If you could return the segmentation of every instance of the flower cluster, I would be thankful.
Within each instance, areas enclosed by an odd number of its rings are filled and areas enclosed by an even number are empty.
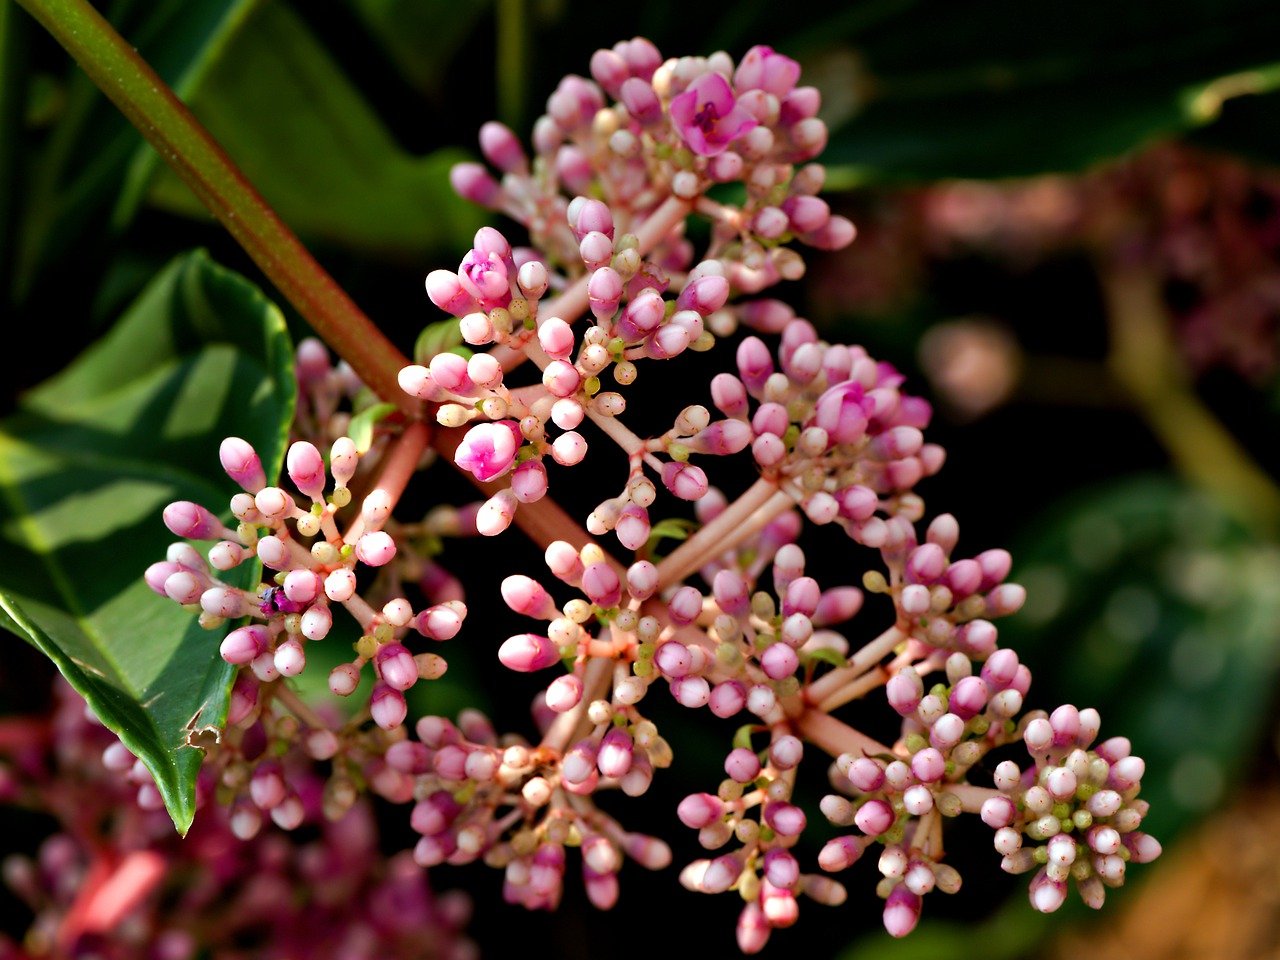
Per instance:
[[[959,889],[962,874],[946,860],[942,822],[968,812],[994,826],[1006,870],[1044,866],[1032,883],[1032,905],[1056,910],[1072,875],[1090,906],[1123,878],[1125,861],[1153,859],[1160,845],[1140,832],[1142,766],[1118,739],[1088,751],[1100,721],[1093,710],[1022,715],[1031,675],[991,623],[1024,603],[1005,550],[956,557],[960,526],[947,514],[929,521],[917,485],[942,469],[944,450],[925,439],[931,405],[904,391],[905,377],[858,346],[830,342],[789,307],[760,293],[806,270],[792,241],[827,250],[850,243],[854,228],[817,197],[824,171],[811,162],[827,139],[816,90],[798,86],[799,65],[762,45],[735,64],[725,55],[665,60],[641,38],[593,56],[590,78],[566,77],[535,126],[532,158],[507,128],[487,123],[479,136],[488,167],[463,163],[452,176],[459,193],[513,217],[529,234],[527,248],[486,226],[457,268],[427,277],[428,297],[455,320],[466,350],[429,356],[400,370],[399,382],[437,421],[431,443],[485,492],[479,506],[436,514],[434,533],[502,534],[515,522],[540,544],[548,573],[509,575],[498,590],[508,608],[532,623],[494,647],[507,669],[552,674],[534,701],[538,738],[499,733],[478,711],[406,721],[404,690],[445,670],[437,655],[410,652],[410,633],[441,641],[459,632],[466,610],[418,543],[425,530],[391,516],[428,443],[427,424],[407,419],[363,453],[341,431],[348,421],[328,402],[338,370],[307,381],[327,385],[307,406],[311,419],[285,461],[296,495],[266,482],[260,462],[243,440],[224,443],[223,466],[244,491],[233,498],[234,532],[201,506],[175,503],[164,518],[178,536],[216,542],[205,558],[183,543],[146,575],[155,590],[200,610],[207,625],[248,617],[222,641],[223,658],[241,667],[219,789],[251,835],[265,810],[288,827],[298,806],[279,757],[299,738],[310,757],[335,762],[325,796],[353,797],[356,781],[410,808],[419,866],[480,861],[503,871],[503,896],[530,909],[555,908],[576,847],[589,900],[605,910],[617,903],[625,857],[657,870],[673,856],[663,840],[630,831],[595,804],[603,790],[639,797],[677,759],[643,706],[650,689],[663,686],[678,704],[738,723],[717,788],[688,795],[675,812],[711,854],[682,869],[686,888],[741,896],[738,946],[751,953],[798,918],[799,896],[838,906],[847,893],[833,878],[878,843],[885,928],[898,937],[915,927],[925,893]],[[345,605],[361,628],[353,659],[330,674],[331,690],[350,696],[368,666],[375,678],[366,713],[340,724],[301,702],[287,681],[305,667],[307,643],[329,642],[333,605]],[[728,369],[688,394],[669,429],[646,436],[627,425],[628,399],[648,363],[674,364],[733,340]],[[833,759],[834,792],[819,807],[831,822],[858,829],[827,844],[811,870],[802,840],[811,816],[793,794],[800,764],[817,753]],[[568,515],[549,498],[550,480],[610,441],[623,451],[626,472],[610,483],[592,455],[592,488],[608,493],[583,516]],[[900,721],[900,737],[883,745],[834,715],[851,700],[883,697]],[[807,526],[837,526],[851,539],[834,574],[804,543]],[[276,579],[255,592],[220,583],[212,575],[256,558]],[[989,771],[989,752],[1023,739],[1034,761],[1025,771],[1009,760]],[[888,626],[868,627],[863,591],[891,600]],[[657,533],[675,521],[689,535],[667,555],[656,555]],[[709,220],[707,248],[696,251],[688,218]],[[404,581],[420,585],[426,602],[414,604],[400,589]],[[711,485],[708,456],[736,497]],[[279,745],[263,754],[252,730]],[[516,379],[526,360],[542,375]]]
[[[219,772],[205,767],[198,782],[201,811],[188,837],[179,840],[158,803],[131,804],[129,790],[146,774],[121,776],[120,766],[132,762],[116,739],[89,715],[83,699],[59,682],[52,718],[5,717],[1,723],[0,804],[31,808],[58,818],[58,828],[30,858],[14,854],[3,862],[4,883],[35,915],[20,946],[0,935],[0,957],[5,960],[89,956],[112,960],[188,960],[199,957],[228,960],[250,956],[295,956],[331,960],[356,956],[394,957],[400,960],[470,960],[476,947],[458,934],[470,914],[470,903],[460,894],[433,895],[420,871],[405,854],[387,860],[379,853],[374,812],[366,801],[355,802],[339,814],[325,807],[323,784],[296,755],[286,759],[296,770],[302,820],[317,828],[305,841],[268,831],[248,837],[240,808],[211,802],[220,791]]]

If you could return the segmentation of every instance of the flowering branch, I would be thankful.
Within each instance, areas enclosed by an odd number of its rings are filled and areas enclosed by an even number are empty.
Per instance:
[[[458,268],[429,274],[427,296],[454,319],[469,354],[443,352],[396,371],[396,388],[431,409],[440,430],[417,421],[362,453],[333,416],[359,385],[304,342],[297,365],[307,417],[285,461],[293,491],[270,485],[254,450],[236,437],[223,442],[221,465],[242,490],[231,501],[234,531],[197,503],[171,503],[163,519],[177,537],[218,542],[206,556],[182,541],[145,574],[152,590],[198,610],[206,627],[248,616],[220,645],[222,658],[240,667],[221,764],[241,764],[226,793],[251,835],[265,810],[285,830],[302,822],[300,796],[275,756],[245,752],[261,722],[333,769],[325,794],[338,814],[354,804],[355,779],[392,802],[410,803],[419,866],[482,861],[504,870],[504,896],[533,909],[557,905],[569,848],[579,848],[587,897],[603,910],[616,904],[624,856],[657,870],[672,857],[662,840],[631,833],[593,802],[602,789],[639,797],[675,755],[640,705],[661,685],[683,706],[741,720],[716,793],[690,793],[676,813],[714,856],[686,865],[680,882],[704,893],[739,892],[738,946],[751,953],[798,918],[800,896],[837,906],[847,894],[835,879],[803,872],[795,850],[809,816],[791,795],[808,747],[834,757],[836,790],[819,807],[830,822],[858,829],[825,845],[817,867],[837,873],[878,844],[884,926],[897,937],[915,928],[926,893],[957,891],[962,875],[944,860],[943,822],[969,809],[990,826],[1006,872],[1037,870],[1029,891],[1036,910],[1057,910],[1072,882],[1092,907],[1124,879],[1125,864],[1157,857],[1160,844],[1139,830],[1147,805],[1137,797],[1145,765],[1118,736],[1094,746],[1101,720],[1093,709],[1022,713],[1032,676],[990,621],[1017,612],[1025,598],[1003,549],[958,557],[959,524],[947,513],[927,522],[916,484],[941,470],[945,452],[925,439],[931,406],[903,391],[904,377],[857,346],[829,342],[784,304],[757,295],[806,271],[793,243],[838,250],[855,232],[818,197],[825,173],[813,160],[827,140],[816,89],[798,86],[799,65],[761,45],[736,64],[725,55],[667,60],[639,37],[592,57],[592,79],[565,77],[535,128],[533,163],[511,130],[491,122],[479,134],[487,166],[461,163],[451,174],[457,192],[521,222],[533,246],[517,248],[495,227],[481,228]],[[467,614],[460,583],[434,561],[443,536],[498,536],[515,523],[543,547],[547,573],[574,596],[561,604],[537,578],[513,574],[499,586],[504,604],[536,625],[500,644],[498,661],[518,673],[554,673],[533,706],[541,739],[499,734],[479,712],[419,718],[408,736],[406,690],[446,672],[444,657],[411,649],[457,635]],[[712,349],[741,331],[732,366],[707,385],[712,409],[691,401],[662,433],[644,438],[622,422],[639,371]],[[360,723],[333,730],[283,685],[306,668],[306,645],[326,640],[336,605],[345,606],[362,628],[353,659],[329,673],[331,692],[350,698],[367,670],[375,681]],[[842,631],[864,604],[861,588],[819,585],[798,542],[805,523],[844,530],[852,555],[872,558],[861,585],[892,601],[892,624],[856,650]],[[580,526],[547,496],[554,469],[578,467],[596,442],[577,430],[587,420],[623,452],[626,472]],[[488,495],[479,506],[435,509],[422,523],[402,524],[392,514],[429,441]],[[700,529],[656,565],[649,552],[663,496],[692,503]],[[902,732],[884,745],[831,714],[881,688]],[[702,457],[738,464],[754,480],[733,503],[711,485]],[[232,588],[216,576],[253,557],[274,573],[257,592]],[[990,751],[1021,740],[1031,761],[999,763],[990,788],[969,781]],[[691,214],[710,218],[710,240],[701,259],[684,231]],[[509,388],[504,378],[525,358],[539,367],[540,383]],[[738,184],[746,197],[738,207],[706,198],[716,184]],[[594,540],[610,533],[632,561],[621,564]],[[356,510],[342,538],[334,518]]]

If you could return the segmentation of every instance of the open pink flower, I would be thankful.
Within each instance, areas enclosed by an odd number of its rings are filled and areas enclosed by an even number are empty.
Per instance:
[[[800,74],[800,66],[796,61],[777,53],[768,45],[758,45],[751,48],[743,58],[735,72],[734,85],[740,94],[750,89],[761,89],[781,99],[794,89]]]
[[[755,127],[759,122],[739,105],[727,80],[719,74],[712,72],[701,76],[671,101],[670,114],[678,133],[695,153],[702,156],[714,156],[723,152],[730,143]]]
[[[506,265],[498,254],[474,249],[464,257],[458,272],[459,281],[464,289],[483,304],[505,305],[510,299],[509,281]]]
[[[481,481],[491,480],[504,474],[511,468],[522,439],[518,425],[513,419],[479,424],[469,430],[455,452],[455,462],[459,467],[468,471]]]

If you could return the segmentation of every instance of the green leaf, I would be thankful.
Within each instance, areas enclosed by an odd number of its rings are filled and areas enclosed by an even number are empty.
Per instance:
[[[73,64],[67,88],[66,108],[31,170],[31,183],[27,193],[16,281],[21,296],[46,266],[75,249],[89,224],[109,210],[112,230],[120,230],[130,222],[159,158],[130,124]],[[148,62],[180,97],[188,97],[249,16],[265,0],[157,0],[115,25],[127,35]]]
[[[489,0],[475,0],[462,4],[449,0],[350,0],[353,9],[380,44],[405,80],[426,95],[439,96],[454,57],[491,4]]]
[[[1132,149],[1153,138],[1182,132],[1211,120],[1220,78],[1253,70],[1276,60],[1274,38],[1280,30],[1280,7],[1268,0],[1137,2],[1120,6],[1100,0],[1048,6],[1001,0],[936,5],[919,0],[886,0],[847,6],[777,46],[806,60],[805,80],[824,90],[826,114],[834,127],[824,163],[848,166],[832,173],[836,180],[900,178],[997,177],[1078,168]]]
[[[347,433],[360,454],[367,453],[371,446],[376,424],[398,410],[397,405],[390,403],[376,403],[362,410],[351,418]]]
[[[1280,548],[1258,539],[1205,495],[1164,477],[1141,477],[1113,483],[1061,507],[1014,548],[1015,579],[1027,586],[1028,600],[1023,612],[1001,624],[1002,644],[1013,646],[1031,665],[1037,679],[1032,688],[1034,704],[1050,709],[1062,702],[1096,706],[1102,715],[1102,737],[1125,735],[1146,764],[1142,795],[1152,806],[1143,826],[1163,841],[1213,808],[1244,770],[1264,734],[1280,660]]]
[[[466,155],[457,150],[443,150],[418,158],[400,149],[357,90],[298,17],[281,4],[268,4],[257,11],[188,99],[191,108],[287,224],[303,235],[346,248],[415,260],[429,250],[466,241],[481,222],[480,212],[454,195],[448,181],[449,168]],[[208,216],[199,202],[167,167],[153,182],[150,199],[167,210],[198,217]]]
[[[427,365],[433,357],[441,353],[451,351],[463,344],[458,318],[448,318],[430,324],[423,329],[416,340],[414,350],[414,364]]]
[[[846,666],[850,662],[848,657],[829,647],[822,647],[802,654],[806,663],[812,663],[823,662],[839,668]]]
[[[191,613],[152,593],[141,578],[147,565],[162,558],[173,537],[162,524],[161,511],[171,501],[188,498],[218,511],[234,490],[217,465],[221,437],[237,434],[255,445],[270,476],[280,469],[294,406],[292,351],[281,313],[248,283],[197,252],[178,258],[158,275],[107,336],[60,374],[29,393],[0,432],[0,538],[7,560],[0,568],[0,610],[49,657],[105,723],[149,768],[178,830],[185,833],[194,815],[195,779],[203,754],[187,746],[188,734],[223,724],[232,672],[217,654],[221,632],[202,630]],[[255,586],[258,572],[245,565],[239,586]]]

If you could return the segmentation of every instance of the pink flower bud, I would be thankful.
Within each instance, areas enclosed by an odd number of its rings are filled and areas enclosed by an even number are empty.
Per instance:
[[[622,280],[616,271],[606,266],[595,270],[590,277],[587,290],[590,307],[594,316],[601,321],[609,319],[617,310],[623,291]]]
[[[788,198],[783,204],[782,209],[790,219],[790,226],[795,233],[803,234],[818,230],[825,226],[831,216],[829,205],[818,197],[801,195]]]
[[[677,356],[689,347],[692,338],[688,329],[676,323],[674,316],[672,322],[658,328],[646,344],[646,350],[649,356],[655,359],[670,359]]]
[[[727,416],[745,420],[748,413],[748,395],[742,382],[730,373],[716,374],[711,383],[711,394],[714,405]]]
[[[744,422],[736,419],[727,419],[713,423],[686,443],[690,450],[717,455],[728,455],[735,454],[746,448],[753,438],[752,428]]]
[[[482,125],[479,132],[479,141],[482,153],[491,164],[506,173],[527,173],[527,159],[519,141],[513,132],[503,124],[495,121],[489,121]]]
[[[706,495],[709,484],[705,472],[698,467],[690,464],[671,461],[664,464],[662,474],[662,481],[667,490],[681,499],[695,501]]]
[[[393,539],[386,533],[382,531],[372,531],[362,535],[356,543],[355,554],[359,560],[369,566],[382,566],[389,562],[396,555],[396,547]]]
[[[745,954],[755,954],[761,952],[767,944],[772,929],[768,919],[757,902],[753,901],[746,904],[739,916],[736,931],[736,939],[740,951]]]
[[[638,561],[629,568],[626,575],[629,594],[635,599],[644,600],[653,595],[658,585],[657,569],[651,562],[642,560]]]
[[[548,484],[546,471],[540,459],[529,459],[517,466],[512,476],[510,490],[520,503],[535,503],[547,493]]]
[[[254,771],[249,784],[250,797],[259,809],[270,810],[284,800],[287,794],[287,788],[279,764],[274,761],[268,761],[258,765]]]
[[[736,359],[740,378],[748,390],[754,394],[759,392],[768,378],[774,371],[773,361],[765,344],[756,337],[748,337],[739,344]]]
[[[712,274],[700,277],[686,286],[677,299],[677,310],[693,310],[705,317],[722,308],[727,300],[729,292],[729,284],[725,277]]]
[[[545,352],[554,359],[561,360],[567,360],[572,353],[575,343],[574,333],[568,323],[557,317],[550,317],[539,326],[537,333],[540,345]]]
[[[475,312],[479,309],[479,304],[475,298],[463,285],[457,273],[446,270],[434,270],[429,273],[425,282],[427,294],[432,303],[448,314],[459,317]]]
[[[588,447],[586,440],[576,431],[569,431],[560,435],[552,444],[552,457],[559,464],[563,466],[573,466],[582,461],[586,454]]]
[[[571,673],[557,678],[548,686],[545,697],[548,708],[557,713],[563,713],[576,707],[581,700],[583,689],[582,681]]]
[[[302,672],[305,667],[305,652],[301,643],[296,639],[290,638],[277,646],[274,652],[274,665],[281,675],[288,677],[296,676]]]
[[[554,360],[544,369],[542,380],[543,384],[552,395],[561,398],[572,396],[578,389],[581,384],[581,375],[572,364],[564,360]]]
[[[693,665],[693,658],[688,648],[678,640],[670,640],[657,647],[654,658],[654,663],[664,676],[671,678],[679,678],[688,675]]]
[[[612,257],[614,252],[613,242],[602,233],[594,231],[584,235],[579,245],[579,254],[584,264],[593,270],[608,264]]]
[[[608,731],[601,742],[597,755],[597,765],[600,773],[604,776],[616,779],[626,774],[633,762],[633,742],[630,734],[617,726]]]
[[[639,550],[649,539],[651,529],[647,509],[631,504],[624,508],[615,527],[615,532],[621,544],[629,550]]]
[[[988,698],[988,689],[986,684],[980,677],[971,676],[960,679],[954,686],[949,702],[949,709],[963,720],[967,720],[980,713],[985,709]]]
[[[392,642],[384,645],[377,653],[376,661],[382,681],[394,690],[403,691],[413,686],[419,678],[416,664],[411,654],[402,644]]]
[[[180,567],[170,575],[164,581],[164,592],[170,599],[180,604],[194,604],[199,602],[206,589],[207,580],[195,572]]]
[[[532,579],[522,575],[513,575],[505,578],[501,585],[501,593],[504,600],[513,611],[539,620],[549,620],[555,617],[557,612],[554,600],[542,586]]]
[[[803,742],[798,738],[792,735],[785,735],[775,740],[770,747],[770,760],[778,770],[788,770],[797,766],[803,757]]]
[[[912,774],[924,783],[932,783],[941,779],[946,770],[946,761],[942,754],[936,749],[929,747],[918,751],[912,758],[910,763]]]
[[[510,470],[522,439],[517,422],[512,419],[478,424],[470,428],[454,453],[455,463],[462,469],[472,473],[479,481],[487,481],[497,478]]]
[[[1010,685],[1016,676],[1019,664],[1016,652],[1010,649],[1002,649],[994,652],[985,662],[980,674],[981,678],[993,689],[1000,690]]]
[[[224,638],[220,646],[220,654],[225,661],[234,664],[247,664],[263,653],[270,641],[270,630],[261,624],[252,624],[232,631]]]
[[[781,99],[792,91],[800,73],[800,66],[796,61],[777,53],[769,46],[759,45],[751,48],[743,57],[734,73],[734,88],[740,93],[750,89],[760,89]]]
[[[854,760],[849,766],[847,777],[854,789],[860,792],[867,793],[878,791],[885,781],[885,773],[883,765],[878,761],[870,758],[862,757]]]
[[[803,831],[807,822],[804,812],[800,807],[784,802],[771,802],[766,804],[764,812],[764,821],[779,835],[786,838],[798,837]]]
[[[460,197],[478,205],[493,208],[498,205],[501,189],[499,185],[482,165],[472,162],[464,162],[453,165],[450,172],[450,182],[453,189]]]
[[[332,626],[332,615],[328,607],[322,604],[317,604],[308,608],[302,617],[300,632],[310,640],[319,640],[327,636]]]
[[[732,779],[740,783],[748,783],[752,781],[759,775],[761,768],[759,760],[754,752],[745,748],[734,748],[726,758],[724,768],[727,775]]]
[[[708,706],[713,714],[723,719],[736,715],[746,706],[747,694],[742,684],[737,681],[725,681],[716,685],[711,692]]]
[[[529,672],[544,669],[560,661],[561,657],[559,650],[553,642],[546,637],[530,634],[521,634],[509,638],[501,646],[498,655],[500,661],[510,669],[520,672]]]
[[[672,696],[678,703],[687,708],[694,709],[707,705],[710,699],[711,689],[706,679],[700,676],[688,675],[671,680],[669,686]]]
[[[407,704],[402,693],[383,683],[375,684],[375,686],[370,698],[370,714],[377,725],[383,729],[390,730],[397,728],[402,724],[407,714]]]
[[[618,575],[608,563],[601,561],[587,566],[584,571],[581,585],[584,593],[597,605],[603,607],[615,607],[621,599],[621,585]]]
[[[829,872],[835,872],[846,869],[858,860],[863,852],[864,838],[853,836],[842,836],[829,841],[818,854],[818,863],[821,868]]]
[[[221,522],[204,507],[189,501],[178,501],[169,504],[164,510],[163,519],[166,526],[176,536],[192,539],[206,540],[221,536],[223,529]]]
[[[1033,879],[1029,891],[1029,896],[1032,907],[1042,913],[1052,913],[1059,909],[1065,901],[1067,892],[1067,886],[1065,881],[1053,881],[1043,868]]]
[[[868,836],[874,837],[883,834],[893,826],[895,818],[892,808],[884,800],[872,799],[862,805],[855,816],[855,824]]]
[[[533,260],[520,265],[517,274],[517,283],[525,297],[532,300],[539,300],[548,288],[548,276],[545,264],[537,260]]]
[[[354,664],[346,663],[335,667],[330,673],[328,684],[331,691],[338,696],[350,696],[355,690],[359,683],[359,670]]]
[[[662,118],[662,106],[651,84],[635,76],[621,83],[619,98],[626,107],[630,116],[643,126],[651,126]]]
[[[717,796],[707,793],[694,793],[684,798],[677,807],[677,816],[684,825],[692,829],[700,829],[707,826],[720,819],[724,813],[724,806]]]
[[[266,479],[261,462],[257,454],[249,443],[238,437],[228,437],[221,442],[219,454],[220,461],[227,475],[249,493],[255,494],[266,485]]]
[[[911,892],[903,883],[893,888],[886,901],[883,913],[883,921],[886,931],[896,939],[909,935],[918,923],[921,907],[921,897]]]
[[[632,298],[625,309],[616,327],[617,334],[629,342],[638,340],[657,329],[665,317],[665,302],[657,290],[651,287],[646,287]]]
[[[289,475],[294,484],[304,495],[315,498],[322,497],[326,483],[325,468],[323,458],[314,445],[305,441],[296,441],[289,449],[286,462]]]

